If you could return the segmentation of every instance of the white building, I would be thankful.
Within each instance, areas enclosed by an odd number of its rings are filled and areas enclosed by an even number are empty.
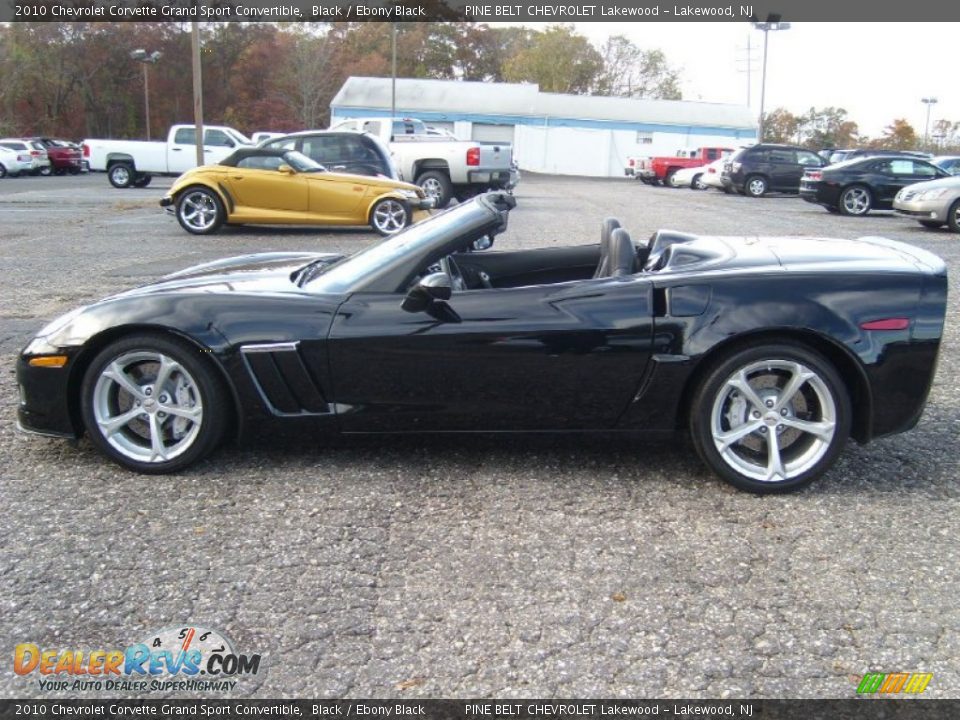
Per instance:
[[[463,139],[512,143],[520,168],[536,172],[588,176],[622,176],[627,156],[668,155],[700,147],[738,147],[756,142],[756,123],[747,106],[701,102],[652,100],[544,93],[534,84],[494,83],[420,79],[396,79],[396,108],[398,117],[416,117],[433,126],[449,129]],[[350,77],[331,102],[331,124],[346,119],[389,115],[391,106],[391,78]]]

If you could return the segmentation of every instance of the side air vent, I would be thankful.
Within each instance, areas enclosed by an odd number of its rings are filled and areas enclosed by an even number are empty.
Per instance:
[[[249,345],[241,346],[241,354],[253,381],[266,405],[277,415],[313,415],[330,414],[332,410],[323,395],[321,389],[310,374],[300,355],[297,342]]]

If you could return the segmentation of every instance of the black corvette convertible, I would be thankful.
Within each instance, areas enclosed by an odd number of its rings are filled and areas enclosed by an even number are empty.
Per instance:
[[[148,473],[176,472],[210,453],[224,438],[250,432],[263,423],[311,418],[318,429],[339,432],[688,432],[705,464],[737,487],[756,492],[783,491],[804,485],[828,469],[850,436],[861,442],[911,429],[920,416],[933,378],[944,321],[947,281],[944,262],[923,250],[877,237],[851,241],[806,238],[720,238],[661,231],[639,244],[614,220],[605,220],[599,245],[487,252],[494,236],[506,229],[512,197],[493,192],[453,208],[349,257],[299,253],[258,254],[207,263],[71,312],[47,325],[25,348],[16,367],[22,395],[18,422],[29,431],[73,437],[86,433],[100,450],[125,467]]]

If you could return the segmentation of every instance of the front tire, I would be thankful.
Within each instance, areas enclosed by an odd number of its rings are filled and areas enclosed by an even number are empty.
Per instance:
[[[85,374],[81,389],[81,405],[84,424],[92,442],[103,453],[122,466],[141,473],[160,474],[180,471],[209,454],[221,441],[228,424],[229,395],[215,369],[202,360],[198,352],[183,341],[160,334],[138,334],[123,338],[109,345],[96,356]]]
[[[453,191],[452,184],[447,174],[441,171],[432,170],[420,174],[416,179],[415,183],[422,188],[427,196],[435,199],[435,208],[440,209],[445,208],[449,203],[453,195]]]
[[[696,174],[691,183],[691,188],[697,190],[707,190],[708,186],[702,182],[702,174]]]
[[[676,170],[671,168],[667,171],[663,180],[664,187],[674,188],[676,187],[673,182],[673,178],[676,173]]]
[[[841,214],[849,216],[864,216],[869,212],[872,206],[872,196],[870,191],[867,187],[860,185],[855,185],[844,190],[841,194],[838,207]]]
[[[951,206],[948,212],[947,224],[952,232],[960,233],[960,200],[956,200]]]
[[[794,491],[814,481],[834,463],[850,434],[851,406],[848,391],[831,363],[818,353],[802,345],[784,342],[745,348],[727,357],[709,371],[697,389],[690,412],[690,432],[697,454],[720,477],[741,490],[761,494]]]
[[[138,174],[132,183],[133,187],[140,188],[146,187],[150,184],[152,180],[152,176],[148,174]]]
[[[176,204],[176,215],[181,227],[191,234],[202,235],[212,234],[218,230],[225,220],[225,213],[223,205],[218,195],[213,191],[203,187],[191,187],[181,192]]]
[[[751,197],[758,198],[766,194],[768,187],[768,181],[762,176],[758,175],[754,175],[747,178],[744,188],[745,193]]]
[[[7,171],[4,165],[0,164],[0,179],[5,178],[7,175]]]
[[[133,166],[129,163],[123,162],[112,164],[108,171],[108,180],[113,187],[120,189],[124,189],[130,187],[133,182],[135,174]]]
[[[402,230],[412,223],[412,215],[409,204],[395,198],[383,198],[373,205],[370,212],[370,226],[381,235],[386,236],[394,234]]]

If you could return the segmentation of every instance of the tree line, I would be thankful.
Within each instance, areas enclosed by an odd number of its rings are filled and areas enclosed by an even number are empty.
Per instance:
[[[765,116],[763,141],[770,142],[797,144],[816,150],[827,148],[849,148],[864,147],[893,150],[914,150],[919,149],[942,154],[960,152],[960,123],[941,119],[931,125],[928,138],[919,134],[906,119],[896,118],[887,126],[879,137],[871,138],[861,134],[857,123],[850,119],[845,109],[833,107],[811,108],[806,113],[794,114],[781,106]]]
[[[155,136],[174,123],[193,121],[190,23],[138,23],[14,23],[0,26],[0,135],[52,135],[75,139],[86,137],[143,137],[146,129],[143,66],[130,57],[134,49],[163,53],[158,63],[148,65],[151,127]],[[204,116],[207,123],[227,124],[250,133],[259,130],[282,131],[328,126],[330,100],[350,75],[388,77],[391,73],[391,23],[230,23],[201,23]],[[397,23],[397,76],[402,77],[538,83],[542,91],[680,100],[680,76],[661,50],[640,48],[623,35],[612,36],[598,48],[568,24],[536,29],[524,27],[490,27],[477,22]]]

